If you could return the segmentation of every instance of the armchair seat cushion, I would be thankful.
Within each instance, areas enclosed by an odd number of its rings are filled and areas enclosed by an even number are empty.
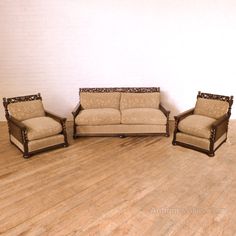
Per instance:
[[[60,123],[53,119],[45,116],[46,117],[40,117],[28,119],[22,122],[27,128],[27,137],[29,141],[40,139],[59,134],[62,130],[62,127]]]
[[[181,132],[195,136],[209,139],[211,134],[211,126],[216,120],[216,119],[205,116],[199,115],[191,115],[189,116],[188,116],[179,122],[178,128]]]
[[[75,120],[76,125],[107,125],[120,124],[120,111],[116,109],[112,108],[102,108],[98,109],[88,109],[80,111],[80,112],[78,115]]]
[[[126,109],[121,111],[121,123],[124,124],[143,125],[143,124],[154,125],[164,125],[167,123],[167,119],[161,110],[153,108],[133,108],[131,109]]]

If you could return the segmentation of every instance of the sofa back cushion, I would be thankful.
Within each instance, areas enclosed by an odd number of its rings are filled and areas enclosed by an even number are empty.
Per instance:
[[[80,103],[83,109],[89,109],[106,108],[110,108],[119,109],[120,103],[120,93],[118,92],[81,92],[80,95]]]
[[[35,100],[31,101],[25,101],[21,102],[11,103],[8,105],[8,110],[11,116],[20,121],[26,120],[32,118],[45,116],[45,113],[43,105],[41,100]]]
[[[126,109],[137,108],[154,108],[158,109],[159,108],[160,100],[160,93],[158,92],[154,92],[150,93],[121,93],[120,109],[122,110]]]
[[[209,117],[216,119],[218,119],[227,113],[229,108],[229,104],[228,102],[214,99],[212,99],[198,98],[195,107],[194,114],[199,115],[201,115]]]

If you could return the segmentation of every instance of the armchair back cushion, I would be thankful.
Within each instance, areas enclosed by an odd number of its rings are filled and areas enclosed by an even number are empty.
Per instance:
[[[126,109],[139,108],[154,108],[158,109],[159,108],[160,100],[160,93],[158,92],[154,92],[150,93],[121,93],[120,109],[122,110]]]
[[[119,109],[120,99],[120,93],[118,92],[96,92],[92,93],[88,92],[81,92],[80,95],[80,103],[83,109],[93,109],[106,108],[110,108]]]
[[[43,105],[41,100],[33,100],[31,101],[25,101],[21,102],[11,103],[8,105],[8,110],[11,116],[20,121],[21,121],[37,117],[40,117],[45,116],[45,113]]]
[[[227,114],[229,108],[229,104],[228,102],[214,99],[212,99],[198,98],[195,107],[194,114],[199,115],[201,115],[209,117],[216,119],[218,119],[224,115]]]

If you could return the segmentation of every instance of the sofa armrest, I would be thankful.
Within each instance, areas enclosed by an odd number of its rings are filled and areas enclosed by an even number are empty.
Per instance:
[[[80,110],[82,109],[80,103],[78,103],[72,112],[72,114],[74,118],[78,115]]]
[[[45,112],[46,116],[50,117],[60,122],[61,123],[65,123],[66,122],[66,118],[61,117],[55,114],[45,110]]]
[[[186,117],[192,114],[193,114],[194,110],[194,108],[192,108],[188,110],[184,112],[183,112],[176,116],[174,116],[176,122],[178,122],[185,118]]]
[[[167,118],[169,117],[170,112],[171,111],[167,110],[166,109],[161,103],[159,107],[160,109],[163,113],[164,113]]]
[[[218,119],[213,123],[211,127],[212,133],[215,137],[214,138],[216,142],[226,131],[227,133],[228,125],[229,117],[227,114]]]

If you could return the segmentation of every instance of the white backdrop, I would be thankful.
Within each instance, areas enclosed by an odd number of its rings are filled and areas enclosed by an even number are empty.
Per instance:
[[[196,101],[197,90],[228,95],[235,95],[236,87],[235,81],[236,77],[236,0],[202,0],[198,1],[188,0],[102,0],[98,1],[92,0],[38,0],[32,1],[24,0],[18,1],[0,0],[0,96],[16,96],[41,92],[46,108],[71,119],[70,113],[78,100],[78,87],[155,86],[160,86],[162,91],[162,103],[171,110],[173,115],[192,107]],[[0,120],[4,120],[4,109],[0,105]],[[236,109],[232,109],[232,118],[236,118]]]

